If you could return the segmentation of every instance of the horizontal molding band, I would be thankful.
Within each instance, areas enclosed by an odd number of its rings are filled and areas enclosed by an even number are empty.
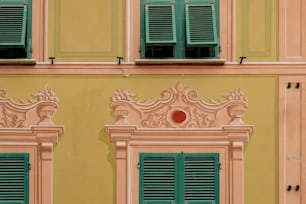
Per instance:
[[[245,63],[241,64],[237,63],[227,63],[223,65],[144,65],[126,64],[124,63],[120,64],[110,63],[106,64],[92,63],[56,63],[54,64],[38,63],[34,65],[22,65],[18,64],[14,65],[4,65],[0,66],[0,74],[3,75],[121,75],[126,77],[130,75],[182,75],[180,74],[197,75],[201,74],[210,75],[265,75],[269,74],[282,75],[289,75],[306,74],[306,63]]]

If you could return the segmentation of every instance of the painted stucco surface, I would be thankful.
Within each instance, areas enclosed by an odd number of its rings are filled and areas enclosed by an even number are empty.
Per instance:
[[[48,56],[55,56],[57,61],[67,62],[89,62],[98,62],[117,61],[116,56],[123,56],[124,34],[124,14],[125,14],[123,2],[122,0],[114,0],[110,1],[106,0],[92,0],[86,4],[82,1],[64,1],[57,0],[53,1],[49,1],[48,10]]]
[[[236,18],[236,34],[235,38],[236,42],[236,60],[239,60],[239,56],[246,56],[248,61],[278,61],[278,17],[277,0],[259,0],[255,1],[249,0],[236,0],[236,10],[235,14]]]
[[[0,88],[6,89],[8,95],[14,99],[25,98],[35,91],[46,88],[52,89],[59,99],[59,106],[53,121],[59,125],[64,125],[65,130],[54,150],[54,204],[61,204],[73,203],[78,204],[88,203],[95,204],[105,203],[110,204],[114,203],[115,193],[114,187],[115,163],[115,150],[104,130],[104,125],[114,123],[114,118],[111,114],[110,99],[118,88],[129,90],[137,94],[137,98],[141,100],[153,100],[159,97],[160,91],[173,87],[180,81],[186,86],[192,89],[198,90],[199,96],[205,100],[212,99],[216,100],[229,91],[241,88],[249,100],[249,107],[243,118],[246,124],[254,125],[254,132],[245,150],[245,203],[252,204],[276,204],[278,195],[277,170],[278,166],[277,159],[277,131],[278,127],[277,78],[273,76],[238,76],[234,75],[228,76],[190,76],[186,75],[176,76],[172,75],[166,76],[130,76],[126,77],[120,76],[70,76],[66,75],[48,76],[27,76],[18,75],[14,76],[0,76]]]

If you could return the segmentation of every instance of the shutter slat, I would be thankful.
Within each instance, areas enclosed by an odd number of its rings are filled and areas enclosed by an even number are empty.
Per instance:
[[[186,4],[186,27],[187,45],[190,46],[197,46],[210,45],[210,46],[214,45],[216,46],[218,42],[217,41],[216,18],[214,10],[214,6],[211,4],[198,4],[200,5],[192,4]]]
[[[176,41],[176,29],[175,25],[174,6],[172,5],[146,5],[146,9],[145,13],[146,23],[145,28],[146,26],[146,43],[149,44],[174,44]]]

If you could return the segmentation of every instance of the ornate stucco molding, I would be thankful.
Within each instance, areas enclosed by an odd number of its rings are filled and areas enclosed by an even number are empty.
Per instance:
[[[238,125],[243,125],[242,116],[247,108],[248,106],[248,102],[243,92],[239,90],[235,90],[230,92],[222,98],[217,101],[210,100],[210,104],[199,98],[196,91],[183,86],[180,82],[176,87],[161,92],[161,98],[158,99],[151,103],[141,102],[135,99],[135,94],[125,90],[117,90],[115,94],[112,98],[112,109],[116,119],[115,125],[137,124],[138,127],[149,128],[215,128],[220,127],[223,125],[229,125],[233,124]]]
[[[11,98],[7,98],[5,90],[1,89],[0,92],[0,128],[27,128],[33,125],[48,126],[53,126],[52,118],[57,110],[58,104],[58,99],[55,94],[52,90],[44,90],[33,94],[34,99],[28,99],[22,100],[18,103],[14,102]]]
[[[139,171],[137,168],[140,153],[215,153],[219,154],[222,167],[220,171],[220,203],[229,204],[244,204],[244,197],[243,168],[244,144],[248,142],[253,130],[253,126],[244,124],[242,117],[248,107],[248,101],[243,92],[239,90],[231,91],[222,98],[216,101],[211,100],[207,102],[198,97],[198,93],[178,83],[176,87],[161,92],[161,97],[152,102],[142,102],[135,99],[137,94],[124,90],[117,90],[111,100],[111,107],[116,120],[114,124],[105,126],[106,130],[116,147],[116,204],[139,203],[138,196],[139,185]]]
[[[53,146],[58,142],[59,136],[63,134],[63,126],[56,126],[52,120],[58,106],[58,99],[52,90],[44,90],[34,93],[32,97],[21,100],[17,103],[7,96],[5,90],[0,89],[0,153],[28,153],[30,157],[31,168],[30,172],[29,195],[29,203],[38,204],[52,204],[53,193],[53,189],[52,185],[53,181]]]

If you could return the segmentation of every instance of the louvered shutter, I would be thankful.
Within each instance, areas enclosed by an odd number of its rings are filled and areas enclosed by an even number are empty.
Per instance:
[[[0,0],[0,48],[21,47],[25,47],[26,31],[26,25],[27,7],[24,1],[25,0]]]
[[[219,160],[217,154],[198,154],[192,155],[184,154],[183,157],[184,157],[183,161],[184,169],[184,204],[217,204],[219,201]]]
[[[185,8],[186,10],[186,30],[187,46],[215,46],[218,44],[216,18],[215,9],[213,4],[186,4]]]
[[[177,180],[176,176],[177,166],[177,155],[168,155],[144,154],[146,155],[141,155],[140,160],[141,165],[140,174],[140,204],[177,204],[175,200],[177,196],[176,190]]]
[[[28,204],[28,190],[29,168],[29,158],[28,154],[0,154],[0,204]]]
[[[145,22],[146,44],[161,44],[159,45],[168,44],[174,44],[176,41],[176,33],[175,16],[175,12],[174,5],[163,5],[147,4],[145,7]]]

